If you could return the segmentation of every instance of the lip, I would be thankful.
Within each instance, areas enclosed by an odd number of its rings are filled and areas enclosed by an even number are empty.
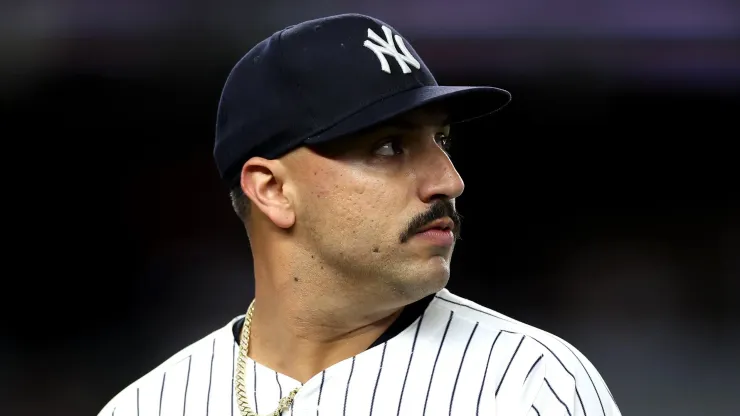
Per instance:
[[[449,229],[445,230],[437,228],[431,228],[425,231],[417,233],[414,237],[427,243],[431,245],[445,248],[450,247],[454,244],[455,238],[453,231]]]
[[[451,218],[447,217],[435,220],[429,223],[420,229],[416,234],[420,234],[433,229],[437,229],[441,231],[448,231],[450,232],[454,230],[455,225]]]
[[[455,236],[453,232],[455,224],[450,218],[443,218],[431,222],[419,230],[414,236],[415,237],[435,246],[444,247],[449,247],[453,245],[455,240]]]

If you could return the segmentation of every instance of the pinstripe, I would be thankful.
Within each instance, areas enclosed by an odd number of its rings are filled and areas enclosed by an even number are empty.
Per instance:
[[[160,393],[159,404],[159,409],[158,414],[161,416],[162,402],[165,384],[166,376],[167,373],[165,372],[162,377],[162,381]]]
[[[454,315],[454,311],[450,311],[450,314],[442,337],[432,369],[432,372],[430,376],[423,409],[423,414],[426,414],[426,410],[429,398],[429,394],[434,377],[435,372],[438,360],[440,355],[451,323]]]
[[[422,322],[423,322],[424,314],[422,314],[418,320],[409,356],[408,364],[405,372],[404,379],[401,390],[399,400],[397,411],[397,416],[401,415],[400,414],[400,410],[409,373],[414,353],[415,348]]]
[[[523,335],[509,361],[495,392],[496,397],[497,396],[510,367],[518,352],[525,338]]]
[[[215,353],[216,338],[214,337],[212,345],[212,349],[210,363],[209,374],[208,389],[206,399],[206,416],[210,415],[209,414],[211,391],[213,376],[213,365],[214,361]]]
[[[547,378],[545,378],[545,382],[549,389],[555,397],[565,408],[569,416],[573,415],[572,414],[569,408],[565,402],[559,397],[552,387]]]
[[[371,348],[316,374],[296,396],[291,411],[294,416],[329,414],[384,416],[392,413],[412,416],[444,411],[451,416],[458,416],[467,407],[467,414],[479,415],[494,404],[501,409],[502,395],[506,395],[506,406],[528,406],[531,416],[558,413],[563,405],[568,416],[586,413],[585,403],[591,413],[598,414],[599,405],[603,410],[614,409],[612,416],[620,416],[609,390],[577,351],[559,338],[496,313],[450,296],[444,290],[423,310],[417,308],[418,318],[409,320],[409,314],[374,346],[382,346],[380,350]],[[234,398],[234,371],[238,350],[237,320],[231,332],[218,332],[181,351],[131,387],[133,391],[110,402],[98,416],[140,416],[149,412],[163,416],[184,416],[189,413],[239,415]],[[273,370],[274,375],[257,376],[258,363],[252,359],[253,370],[248,397],[252,397],[254,407],[282,398],[284,391],[303,384]],[[502,335],[512,334],[510,347],[504,348],[498,342]],[[222,349],[216,350],[217,345],[232,346],[231,361]],[[431,309],[434,317],[431,321],[426,318]],[[595,396],[587,386],[590,382],[594,389]],[[584,397],[579,389],[589,391]],[[536,342],[524,342],[527,337]],[[300,410],[295,403],[302,403]],[[586,370],[586,376],[578,366]],[[540,382],[543,388],[536,389]]]
[[[183,416],[185,415],[185,412],[187,408],[187,396],[190,378],[190,374],[192,361],[192,355],[188,357],[188,366],[186,379],[185,390],[183,396]]]
[[[479,324],[477,321],[469,337],[462,355],[458,369],[453,386],[451,396],[449,410],[449,415],[452,416],[452,409],[454,401],[455,394],[457,387],[459,379],[460,374],[463,366],[468,349]]]
[[[478,397],[476,409],[476,416],[478,416],[480,408],[480,404],[485,383],[487,379],[487,374],[492,354],[494,347],[502,332],[503,331],[499,331],[491,345],[488,356],[483,376],[481,381],[481,385]]]
[[[463,304],[446,299],[436,295],[435,298],[458,306],[464,307],[507,323],[516,324],[516,323],[492,314],[472,307],[468,305]],[[584,368],[594,389],[597,398],[599,402],[604,416],[607,416],[601,399],[595,384],[588,371],[580,360],[570,347],[561,341],[557,340],[570,351]],[[573,373],[569,370],[558,356],[544,343],[535,337],[529,337],[544,347],[554,356],[564,369],[575,381],[576,379]],[[587,416],[586,410],[581,397],[577,385],[575,391],[577,397],[584,414],[584,416]],[[511,331],[506,331],[504,332],[515,333]]]
[[[352,360],[349,374],[345,389],[345,393],[343,411],[343,416],[346,416],[346,411],[348,394],[349,390],[350,384],[354,370],[355,361],[356,357],[352,357]]]
[[[387,343],[384,343],[377,375],[375,385],[373,390],[370,408],[370,415],[372,415],[376,396],[377,389],[383,367],[383,363],[387,346]]]

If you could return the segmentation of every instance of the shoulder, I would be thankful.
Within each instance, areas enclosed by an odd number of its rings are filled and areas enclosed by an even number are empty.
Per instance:
[[[523,349],[538,350],[541,354],[543,363],[547,369],[544,376],[542,389],[543,393],[550,394],[567,405],[568,412],[573,415],[593,415],[616,416],[620,415],[613,398],[602,376],[584,354],[568,342],[553,334],[546,331],[516,320],[503,314],[451,293],[446,288],[437,293],[432,305],[437,308],[444,308],[454,313],[456,317],[476,322],[479,326],[497,334],[501,338],[506,339],[511,343],[515,342]]]
[[[547,351],[554,357],[571,367],[581,367],[579,361],[585,358],[577,349],[564,340],[553,334],[546,331],[516,320],[508,316],[459,296],[453,294],[444,288],[443,290],[437,293],[434,302],[440,307],[451,310],[459,317],[478,322],[482,327],[507,334],[520,335],[539,345]],[[569,372],[577,373],[578,369],[570,370]]]
[[[125,416],[138,414],[138,408],[142,406],[142,401],[146,398],[150,401],[156,401],[168,380],[188,375],[194,365],[206,365],[210,363],[218,350],[233,355],[234,346],[232,329],[235,322],[243,317],[239,316],[232,319],[225,325],[175,353],[166,360],[124,388],[109,400],[99,412],[98,416],[109,416],[114,415]]]

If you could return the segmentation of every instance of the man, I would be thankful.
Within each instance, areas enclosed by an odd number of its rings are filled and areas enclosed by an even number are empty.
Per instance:
[[[232,198],[250,239],[254,262],[255,296],[246,313],[178,353],[114,397],[99,415],[313,415],[542,415],[619,416],[619,412],[602,378],[582,354],[560,339],[447,292],[452,250],[461,225],[454,204],[465,186],[446,153],[450,124],[490,114],[509,103],[509,93],[492,87],[441,87],[410,45],[391,26],[368,16],[352,14],[313,20],[279,31],[248,52],[230,72],[219,103],[214,154],[221,177],[233,189]]]

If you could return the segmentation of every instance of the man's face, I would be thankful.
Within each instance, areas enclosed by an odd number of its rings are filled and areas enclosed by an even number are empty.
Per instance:
[[[463,192],[464,184],[449,158],[445,148],[449,145],[449,127],[445,121],[445,113],[423,110],[406,115],[366,133],[315,148],[300,148],[285,161],[297,186],[296,193],[294,236],[325,265],[337,271],[353,285],[379,285],[404,297],[420,297],[434,292],[445,286],[449,277],[450,262],[460,225],[455,208],[455,199]],[[419,232],[426,227],[434,227],[426,232]]]

